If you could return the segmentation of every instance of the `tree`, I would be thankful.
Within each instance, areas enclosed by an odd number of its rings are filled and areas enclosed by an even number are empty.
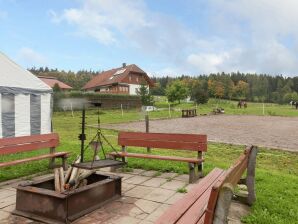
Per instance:
[[[59,85],[57,84],[59,83],[55,83],[53,87],[53,92],[61,92],[61,89]]]
[[[246,98],[248,94],[249,88],[249,84],[247,82],[240,80],[237,84],[234,89],[235,96],[240,99],[246,99]]]
[[[141,87],[137,90],[137,94],[142,97],[141,98],[142,105],[146,106],[153,105],[154,101],[153,97],[150,92],[148,87],[144,84],[141,84]]]
[[[188,98],[187,97],[189,93],[189,89],[187,88],[186,84],[179,80],[176,80],[171,83],[171,84],[167,86],[166,91],[166,95],[169,102],[171,102],[178,101],[180,105],[180,101],[186,98]]]
[[[209,98],[208,92],[207,90],[208,86],[206,81],[204,80],[194,80],[191,86],[190,91],[191,99],[195,101],[196,103],[200,104],[204,104],[208,102]]]

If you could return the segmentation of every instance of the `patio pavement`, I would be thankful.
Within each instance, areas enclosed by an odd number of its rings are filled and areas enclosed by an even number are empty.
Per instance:
[[[189,191],[195,184],[188,184],[188,175],[180,175],[176,173],[163,173],[161,174],[155,171],[148,171],[137,169],[135,169],[131,172],[116,172],[116,175],[122,176],[122,197],[119,199],[109,203],[98,209],[78,219],[73,223],[80,224],[86,223],[91,224],[103,223],[112,224],[152,224],[168,207],[179,199],[185,195],[176,191],[178,189],[184,187]],[[40,223],[29,219],[13,215],[10,213],[15,209],[16,191],[14,187],[20,182],[16,181],[16,182],[0,186],[0,224],[22,224],[29,223],[33,224]],[[240,218],[248,213],[250,209],[246,206],[233,201],[230,211],[229,218],[229,223],[234,224],[241,223]],[[101,169],[100,172],[109,173],[108,169]],[[34,178],[34,179],[43,178],[46,176]]]

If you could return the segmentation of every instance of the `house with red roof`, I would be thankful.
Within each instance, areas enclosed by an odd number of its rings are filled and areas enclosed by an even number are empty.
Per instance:
[[[117,68],[105,71],[97,75],[86,84],[83,89],[87,91],[92,91],[100,93],[121,94],[137,95],[137,91],[143,83],[150,88],[154,86],[153,81],[149,77],[146,72],[145,72],[136,65],[135,64],[127,65],[123,63],[122,67]]]
[[[54,77],[40,76],[37,77],[53,89],[56,84],[60,87],[60,89],[63,91],[71,90],[72,88],[72,87],[60,81]]]

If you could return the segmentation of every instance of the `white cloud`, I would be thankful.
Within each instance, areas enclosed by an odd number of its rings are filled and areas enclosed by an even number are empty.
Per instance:
[[[156,70],[163,73],[195,74],[226,71],[225,72],[237,71],[248,72],[253,71],[274,74],[281,74],[292,75],[298,71],[298,27],[296,23],[298,19],[298,0],[289,0],[282,2],[278,0],[211,0],[206,4],[210,23],[210,32],[208,36],[202,35],[197,31],[190,30],[173,16],[164,14],[150,10],[143,0],[128,0],[124,2],[120,0],[84,0],[79,7],[65,9],[61,12],[49,11],[53,23],[66,23],[76,28],[76,34],[93,38],[101,44],[130,49],[137,49],[152,60],[159,61],[163,67]],[[192,18],[201,13],[196,13],[194,8]]]
[[[47,65],[47,61],[46,57],[30,48],[26,47],[24,47],[20,49],[18,53],[18,57],[20,61],[28,66],[45,66]]]

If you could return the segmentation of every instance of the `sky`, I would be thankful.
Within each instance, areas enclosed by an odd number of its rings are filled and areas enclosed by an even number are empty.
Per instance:
[[[106,70],[120,66],[124,63],[137,65],[151,75],[160,76],[195,75],[219,72],[244,72],[263,73],[274,75],[297,76],[298,70],[298,0],[292,0],[154,0],[53,0],[49,1],[31,0],[0,0],[0,50],[25,68],[45,66],[53,68],[76,71],[81,69]]]

